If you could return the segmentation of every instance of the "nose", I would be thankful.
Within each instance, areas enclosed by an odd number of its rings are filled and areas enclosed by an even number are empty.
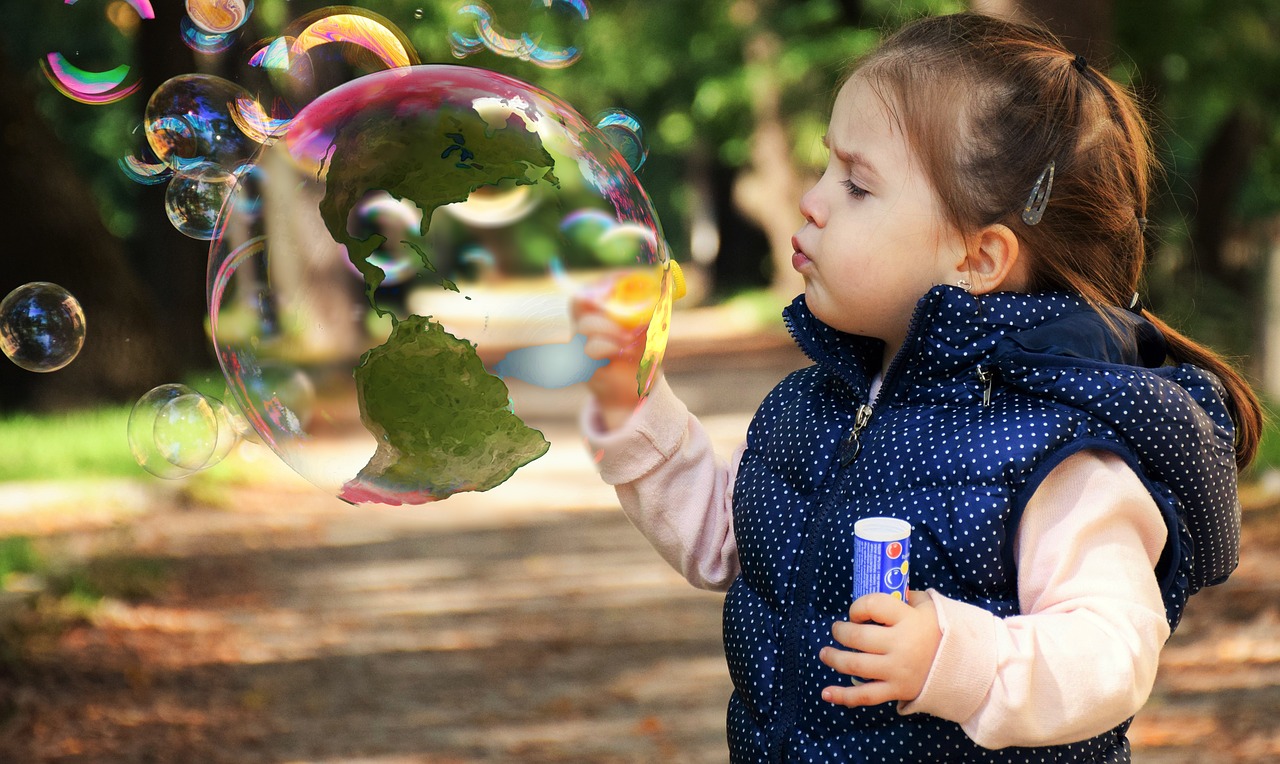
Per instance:
[[[818,227],[822,227],[825,223],[825,208],[819,196],[819,184],[814,185],[801,197],[799,209],[803,217],[809,222]]]

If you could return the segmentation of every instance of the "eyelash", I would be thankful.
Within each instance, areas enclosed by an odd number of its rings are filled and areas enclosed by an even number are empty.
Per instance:
[[[858,186],[857,186],[852,180],[845,180],[840,182],[854,199],[863,199],[869,192]]]

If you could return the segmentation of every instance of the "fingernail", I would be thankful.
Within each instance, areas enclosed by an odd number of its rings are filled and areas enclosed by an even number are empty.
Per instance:
[[[821,694],[822,700],[830,702],[832,699],[833,695],[832,691],[828,689],[824,689]]]

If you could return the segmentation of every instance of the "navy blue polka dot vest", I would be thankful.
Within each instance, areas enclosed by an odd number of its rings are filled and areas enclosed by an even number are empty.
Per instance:
[[[742,570],[726,597],[723,625],[728,666],[735,688],[729,707],[728,736],[733,762],[1129,761],[1128,722],[1093,739],[1059,747],[980,749],[956,724],[926,714],[898,715],[895,703],[855,710],[824,703],[819,696],[822,687],[848,682],[817,659],[821,647],[833,644],[831,624],[846,617],[852,598],[853,525],[867,516],[894,516],[912,523],[910,583],[1006,616],[1018,614],[1017,577],[1011,549],[1021,511],[1040,482],[1058,462],[1083,448],[1104,449],[1127,460],[1147,486],[1168,521],[1170,541],[1156,570],[1171,626],[1176,626],[1187,597],[1201,587],[1224,580],[1237,564],[1239,523],[1233,432],[1219,381],[1193,366],[1164,366],[1165,341],[1150,323],[1126,310],[1111,311],[1112,331],[1098,313],[1071,295],[1002,293],[976,297],[954,287],[939,286],[919,301],[905,345],[892,361],[875,401],[868,401],[870,373],[881,364],[883,343],[841,333],[815,319],[800,296],[784,313],[789,329],[814,365],[792,373],[767,396],[752,422],[734,491],[734,527]],[[853,441],[855,414],[869,404],[872,416]]]

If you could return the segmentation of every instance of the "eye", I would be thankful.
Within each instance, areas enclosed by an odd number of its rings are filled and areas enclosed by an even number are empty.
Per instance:
[[[855,184],[852,180],[845,180],[840,182],[854,199],[863,199],[869,192]]]

